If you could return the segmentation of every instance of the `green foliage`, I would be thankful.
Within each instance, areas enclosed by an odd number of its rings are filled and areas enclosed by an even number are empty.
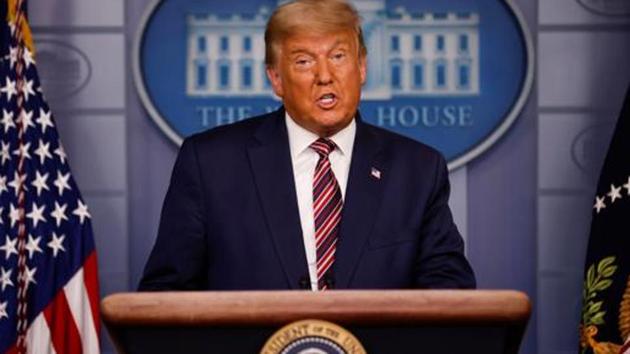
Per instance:
[[[596,268],[594,263],[588,268],[584,284],[583,295],[582,322],[583,329],[590,325],[602,325],[605,323],[604,318],[606,311],[602,309],[603,301],[594,301],[598,293],[612,286],[613,280],[609,278],[617,271],[617,266],[613,265],[615,261],[615,256],[603,258],[598,264]]]

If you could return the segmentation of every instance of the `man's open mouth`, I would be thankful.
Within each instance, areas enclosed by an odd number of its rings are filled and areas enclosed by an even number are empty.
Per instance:
[[[321,108],[328,109],[334,107],[337,101],[337,96],[332,93],[328,93],[319,97],[318,101],[317,99],[317,103]]]

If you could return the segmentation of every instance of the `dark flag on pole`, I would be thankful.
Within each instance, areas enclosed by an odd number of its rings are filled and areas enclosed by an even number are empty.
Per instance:
[[[600,176],[594,203],[591,230],[586,261],[580,331],[580,353],[586,354],[595,353],[630,353],[628,346],[622,347],[630,335],[630,89],[629,87]]]
[[[71,175],[66,155],[59,139],[52,114],[43,96],[37,71],[35,52],[26,16],[26,0],[0,1],[0,117],[0,353],[99,353],[99,326],[97,264],[89,212]]]

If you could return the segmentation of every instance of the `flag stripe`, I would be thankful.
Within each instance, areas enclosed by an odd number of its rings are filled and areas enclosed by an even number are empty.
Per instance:
[[[96,251],[93,251],[87,258],[84,263],[84,280],[88,298],[90,303],[91,312],[95,329],[96,329],[97,339],[100,332],[99,299],[100,298],[98,281],[97,260]]]
[[[45,308],[44,313],[48,326],[51,330],[51,337],[53,346],[58,353],[71,354],[82,354],[82,344],[77,326],[70,312],[71,311],[64,291],[59,291],[51,303]]]
[[[83,352],[90,353],[94,352],[98,350],[98,340],[91,313],[92,312],[87,292],[83,282],[84,274],[83,269],[79,269],[64,288],[65,295],[68,301],[72,316],[76,324],[81,339]]]
[[[41,313],[31,324],[27,332],[27,353],[40,354],[54,354],[56,352],[52,345],[51,338],[51,334],[47,323],[43,313]]]

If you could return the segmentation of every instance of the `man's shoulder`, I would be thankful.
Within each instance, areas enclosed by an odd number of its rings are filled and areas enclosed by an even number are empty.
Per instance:
[[[436,159],[445,159],[439,151],[427,144],[381,127],[366,123],[363,123],[367,131],[381,141],[385,149],[391,153],[404,158],[414,158],[435,160]]]
[[[184,140],[184,145],[189,144],[197,146],[220,146],[226,148],[232,146],[236,147],[245,143],[251,139],[256,133],[262,125],[272,119],[278,119],[278,111],[256,116],[232,123],[211,128],[201,132],[193,134]]]

